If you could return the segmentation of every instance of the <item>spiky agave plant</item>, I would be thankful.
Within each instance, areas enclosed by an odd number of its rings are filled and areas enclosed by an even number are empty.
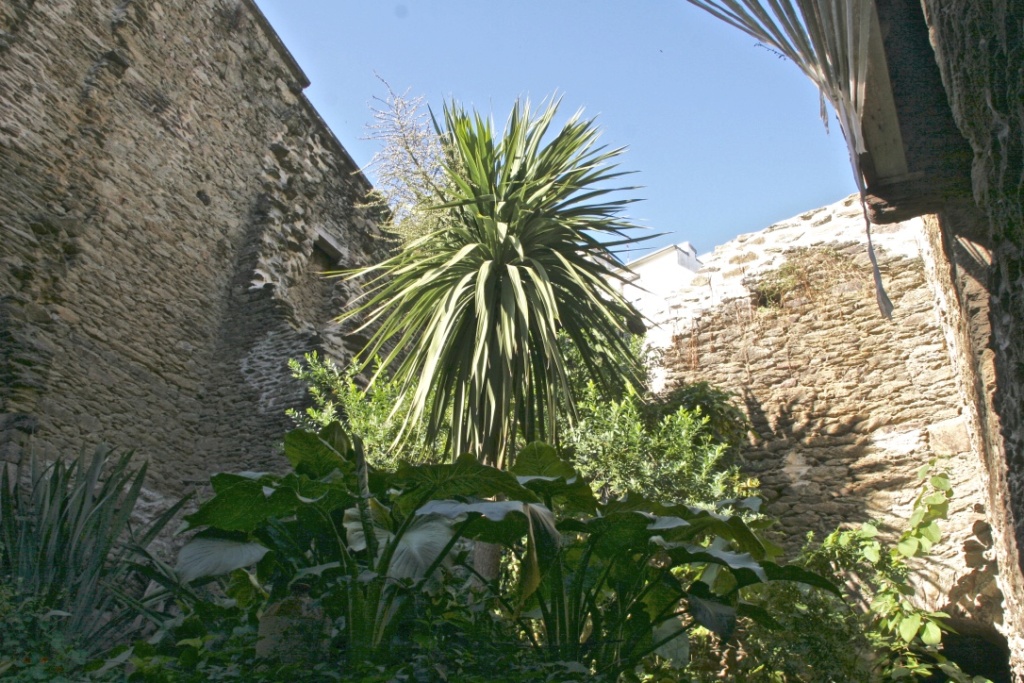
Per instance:
[[[851,164],[864,206],[865,187],[859,156],[866,151],[861,123],[863,119],[871,34],[877,27],[873,0],[687,0],[692,4],[748,34],[784,55],[818,86],[821,97],[821,116],[827,127],[828,117],[825,101],[831,103],[836,112],[848,147]],[[864,210],[869,256],[872,263],[878,304],[883,316],[890,317],[893,307],[885,292],[870,237],[870,223]]]
[[[559,104],[553,100],[535,117],[528,103],[517,102],[500,136],[490,121],[451,102],[444,107],[442,123],[435,122],[444,149],[445,198],[431,209],[447,214],[439,230],[406,244],[403,250],[380,264],[349,274],[366,280],[367,300],[341,316],[343,320],[359,316],[373,336],[361,355],[363,364],[380,355],[377,375],[389,372],[411,399],[408,423],[427,417],[428,439],[436,436],[450,410],[453,453],[475,453],[483,462],[502,467],[517,433],[529,440],[556,438],[556,412],[561,404],[573,410],[568,376],[557,338],[561,330],[580,350],[589,370],[599,376],[599,367],[628,367],[633,378],[641,376],[629,352],[626,333],[643,333],[641,317],[614,287],[617,248],[638,241],[621,212],[633,199],[613,199],[609,182],[623,175],[610,162],[623,151],[598,146],[598,128],[578,112],[557,131],[551,129]],[[600,358],[621,360],[601,364]]]

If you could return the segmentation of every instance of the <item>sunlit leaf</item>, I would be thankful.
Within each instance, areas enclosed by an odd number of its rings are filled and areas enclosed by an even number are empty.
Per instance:
[[[927,645],[933,646],[941,644],[942,637],[940,628],[933,621],[928,621],[924,626],[921,636],[922,642]]]
[[[897,546],[898,552],[907,558],[914,557],[917,553],[920,547],[920,543],[918,539],[913,537],[908,537],[908,538],[901,540]]]
[[[899,623],[899,633],[903,640],[909,643],[914,640],[921,626],[922,619],[921,614],[915,612],[903,618]]]
[[[232,474],[220,473],[211,476],[211,482],[216,493],[214,497],[202,504],[196,512],[184,517],[190,527],[207,526],[227,531],[251,532],[268,518],[283,516],[293,512],[299,501],[294,492],[275,489],[268,497],[263,490],[269,480],[256,480]]]
[[[285,435],[284,454],[296,472],[318,480],[336,469],[351,469],[352,464],[346,456],[352,447],[340,426],[334,423],[320,435],[301,430],[294,430]]]
[[[250,566],[260,561],[269,549],[257,543],[222,538],[197,536],[183,546],[179,552],[175,569],[181,581],[186,583],[205,576],[220,576],[241,568]]]

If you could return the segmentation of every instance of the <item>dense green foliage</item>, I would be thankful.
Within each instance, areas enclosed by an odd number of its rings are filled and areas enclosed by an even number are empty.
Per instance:
[[[65,618],[63,613],[55,613],[36,595],[20,593],[18,582],[0,581],[0,678],[43,681],[69,681],[65,674],[80,670],[88,659],[88,653],[76,645],[75,641],[66,634],[60,622]]]
[[[577,416],[573,421],[563,416],[561,451],[597,490],[616,496],[630,490],[656,500],[708,505],[719,499],[756,495],[756,483],[742,478],[736,465],[736,454],[747,425],[745,416],[732,402],[732,397],[703,383],[681,387],[663,399],[642,395],[630,385],[621,386],[618,399],[610,398],[593,382],[574,372]],[[289,413],[299,427],[316,430],[337,419],[363,438],[367,460],[376,467],[394,470],[398,464],[397,454],[409,462],[442,462],[443,448],[426,442],[426,430],[421,423],[413,423],[400,451],[394,448],[408,413],[397,383],[382,377],[367,391],[360,387],[353,368],[342,371],[330,361],[312,354],[291,364],[293,375],[308,384],[312,405],[303,411],[293,410]]]
[[[434,438],[428,439],[425,423],[408,421],[408,399],[402,394],[400,384],[386,376],[379,377],[370,390],[365,390],[354,365],[342,370],[329,358],[321,358],[314,352],[306,355],[302,361],[292,360],[289,364],[293,377],[304,382],[308,388],[311,405],[303,410],[291,409],[286,412],[300,428],[316,431],[336,421],[342,423],[351,433],[360,435],[368,462],[379,468],[393,470],[399,465],[399,454],[402,460],[415,463],[439,462],[444,459],[444,443],[447,439],[447,431],[442,427]],[[401,441],[401,450],[395,447]]]
[[[287,666],[283,653],[258,655],[252,607],[265,618],[272,604],[295,599],[291,592],[301,584],[305,600],[315,603],[324,622],[303,644],[310,666],[334,662],[334,671],[393,665],[393,654],[446,636],[454,652],[495,651],[495,658],[443,662],[446,668],[476,666],[465,675],[485,676],[492,661],[511,661],[517,652],[522,666],[558,670],[561,681],[572,670],[587,679],[614,680],[662,657],[685,667],[687,632],[699,625],[727,638],[749,606],[743,598],[751,586],[776,581],[796,581],[834,591],[832,585],[811,572],[774,562],[771,549],[741,512],[757,500],[725,502],[715,511],[684,505],[663,505],[636,495],[601,503],[588,485],[549,445],[531,444],[519,453],[510,473],[482,464],[469,455],[448,464],[402,465],[392,473],[367,465],[360,442],[334,423],[316,434],[296,430],[285,441],[285,454],[294,470],[284,475],[214,475],[214,496],[185,519],[200,532],[183,548],[176,572],[191,582],[209,575],[231,575],[226,591],[235,600],[231,648],[216,666],[228,666],[247,641],[252,662],[270,667]],[[138,680],[194,680],[174,673],[178,667],[190,670],[201,658],[205,635],[182,639],[184,624],[216,623],[216,619],[193,617],[212,609],[192,589],[165,578],[167,588],[181,591],[185,620],[173,620],[154,651],[143,645]],[[476,575],[465,554],[468,539],[500,544],[508,552],[510,573],[506,582],[490,583]],[[210,641],[226,642],[221,632]]]
[[[952,493],[947,478],[929,469],[907,530],[889,546],[871,524],[835,532],[792,564],[778,564],[775,547],[760,534],[771,522],[758,513],[756,497],[693,505],[656,502],[634,492],[600,500],[589,483],[553,447],[533,443],[518,453],[511,471],[495,470],[469,455],[447,464],[401,464],[390,472],[367,463],[360,441],[335,423],[315,433],[299,430],[287,436],[284,453],[292,469],[283,475],[214,475],[212,496],[185,519],[195,533],[173,570],[154,558],[141,564],[123,556],[108,567],[108,577],[140,572],[160,587],[145,601],[122,601],[157,627],[156,633],[91,660],[84,643],[62,627],[68,613],[48,607],[45,592],[27,594],[8,575],[0,584],[0,667],[10,680],[259,681],[685,681],[738,680],[774,682],[877,681],[921,678],[938,667],[955,681],[973,681],[942,657],[939,647],[945,616],[914,608],[907,558],[927,558]],[[477,575],[469,559],[470,541],[499,543],[509,558],[503,580],[490,583]],[[858,612],[834,589],[855,572],[871,600],[867,613]],[[297,627],[269,632],[265,625],[282,618]],[[56,491],[45,477],[35,482]]]
[[[0,609],[5,627],[0,630],[0,673],[44,680],[57,676],[56,670],[104,652],[134,631],[135,603],[144,588],[133,562],[180,508],[178,504],[134,535],[131,519],[145,479],[146,464],[133,469],[131,452],[116,457],[109,448],[101,446],[93,453],[43,467],[34,459],[13,470],[3,466],[0,476]]]
[[[919,474],[922,486],[906,528],[894,541],[883,540],[874,524],[866,523],[833,532],[819,543],[809,537],[803,553],[795,562],[841,585],[854,578],[858,590],[842,598],[819,591],[808,591],[797,585],[780,583],[756,588],[750,600],[772,615],[774,624],[752,623],[744,625],[741,641],[730,652],[703,651],[693,665],[699,681],[715,681],[723,667],[738,679],[758,683],[812,683],[823,680],[839,683],[928,679],[941,670],[942,679],[964,683],[983,683],[984,677],[971,677],[943,656],[940,646],[948,615],[917,608],[909,559],[928,559],[931,548],[941,537],[939,522],[945,520],[952,491],[948,478],[932,464],[922,468]]]
[[[938,651],[946,616],[914,607],[907,558],[927,558],[952,494],[947,478],[929,471],[907,531],[889,548],[871,524],[835,532],[791,564],[781,563],[753,481],[743,480],[737,466],[749,424],[730,396],[705,383],[685,386],[658,400],[641,393],[639,350],[628,335],[643,331],[638,313],[616,292],[613,248],[630,241],[621,211],[628,201],[608,199],[617,151],[599,147],[593,122],[576,117],[554,131],[555,102],[537,116],[517,104],[501,136],[486,121],[451,104],[428,140],[433,167],[421,170],[401,212],[412,223],[401,253],[357,274],[369,288],[363,304],[346,314],[372,336],[358,363],[344,372],[312,355],[290,367],[310,387],[311,407],[289,413],[301,428],[284,438],[285,473],[218,473],[211,478],[212,494],[184,519],[188,539],[173,568],[144,550],[181,503],[135,538],[129,525],[146,473],[101,449],[93,458],[0,477],[0,674],[14,680],[251,681],[677,682],[729,679],[783,683],[921,678],[938,668],[956,681],[970,681]],[[851,608],[837,587],[856,574],[872,600],[865,613]],[[505,558],[499,573],[483,569],[481,547]]]
[[[579,419],[564,430],[563,445],[582,474],[607,494],[618,496],[627,491],[638,492],[653,499],[706,505],[723,499],[756,494],[756,482],[742,478],[736,465],[736,447],[721,435],[736,438],[746,424],[745,418],[731,403],[727,394],[696,385],[706,402],[687,409],[675,395],[668,404],[650,397],[646,402],[633,388],[627,388],[621,400],[604,397],[595,384],[589,382],[578,399]]]

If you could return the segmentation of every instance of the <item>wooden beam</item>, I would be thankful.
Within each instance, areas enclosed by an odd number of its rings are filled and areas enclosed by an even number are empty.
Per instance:
[[[869,58],[862,128],[868,160],[862,156],[866,185],[885,184],[887,180],[905,177],[909,172],[888,67],[882,32],[876,8],[873,3],[869,49]]]

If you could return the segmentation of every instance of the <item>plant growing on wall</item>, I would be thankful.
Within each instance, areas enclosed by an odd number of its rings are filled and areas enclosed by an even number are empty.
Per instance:
[[[807,299],[816,300],[829,295],[830,288],[837,284],[858,277],[858,269],[848,255],[832,247],[820,247],[787,249],[785,262],[777,268],[748,279],[749,287],[755,298],[756,304],[762,308],[780,308],[794,299]]]

